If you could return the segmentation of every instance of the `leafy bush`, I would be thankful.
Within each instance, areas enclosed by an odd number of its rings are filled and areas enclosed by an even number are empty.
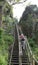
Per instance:
[[[6,59],[8,55],[7,56],[7,52],[6,55],[4,55],[0,54],[0,65],[7,65],[7,63]]]
[[[31,47],[33,53],[36,59],[38,60],[38,45],[36,43],[34,38],[28,38],[29,43]]]
[[[0,65],[7,65],[8,55],[8,51],[9,45],[11,45],[12,44],[14,40],[12,35],[6,34],[5,33],[7,32],[4,32],[4,29],[0,28]]]
[[[33,38],[28,38],[28,40],[30,44],[31,47],[34,47],[35,41],[34,42]]]
[[[1,1],[5,1],[5,5],[3,7],[3,13],[4,15],[2,17],[2,22],[3,20],[2,27],[1,29],[0,27],[0,65],[7,65],[8,56],[8,52],[9,46],[10,45],[13,43],[14,39],[11,33],[9,36],[9,32],[10,34],[12,29],[13,31],[13,24],[11,27],[12,21],[13,23],[12,13],[11,6],[4,0],[0,0]]]

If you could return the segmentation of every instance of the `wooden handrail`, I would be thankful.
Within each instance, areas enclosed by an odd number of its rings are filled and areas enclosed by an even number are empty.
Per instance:
[[[34,61],[33,65],[36,65],[34,63],[36,62],[38,65],[38,62],[35,58],[32,52],[29,44],[26,36],[25,35],[26,46],[29,48],[26,48],[30,51],[29,52],[32,57],[32,61]]]
[[[38,62],[35,58],[31,50],[31,48],[28,42],[28,40],[26,36],[25,37],[25,44],[27,48],[28,53],[27,51],[28,54],[30,65],[35,65],[36,62],[38,65]],[[19,25],[16,25],[18,37],[19,49],[19,64],[22,65],[22,60],[21,62],[22,59],[21,58],[20,49],[22,51],[20,47],[19,35],[18,26]],[[20,31],[21,31],[21,30],[20,29]]]
[[[11,53],[10,58],[9,65],[11,65],[12,56],[14,44],[13,42]]]
[[[31,50],[31,48],[29,44],[26,36],[25,35],[25,39],[27,50],[29,50],[30,56],[31,54],[32,62],[33,62],[32,65],[35,65],[36,62],[38,64],[37,58],[36,60]],[[21,28],[20,27],[20,32],[22,32]]]
[[[22,51],[21,44],[19,38],[19,34],[18,25],[16,23],[16,26],[18,38],[19,50],[19,65],[22,65],[22,60],[20,51],[21,53]]]
[[[15,40],[15,33],[14,35],[14,41],[12,45],[11,53],[9,61],[9,63],[7,64],[11,65],[12,55],[14,46]],[[15,28],[14,29],[15,31]]]

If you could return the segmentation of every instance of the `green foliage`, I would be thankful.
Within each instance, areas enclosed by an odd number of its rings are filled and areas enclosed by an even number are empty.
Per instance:
[[[10,6],[6,1],[5,4],[3,7],[3,11],[4,15],[12,15],[13,14],[12,10],[12,6]]]
[[[8,51],[9,45],[11,45],[13,43],[14,39],[12,35],[7,35],[9,34],[6,35],[4,31],[4,29],[0,28],[0,65],[7,65],[8,55]]]
[[[4,0],[0,0],[0,2],[2,1],[6,1]]]
[[[32,28],[33,22],[33,18],[31,14],[30,15],[29,13],[27,18],[29,18],[25,20],[20,22],[21,26],[22,29],[24,34],[27,35],[28,38],[30,36],[31,38]]]
[[[13,21],[11,17],[7,16],[5,18],[5,22],[12,22]]]
[[[21,0],[16,0],[18,2]]]
[[[33,53],[36,59],[38,60],[38,45],[36,43],[34,38],[28,38],[29,43]]]
[[[12,44],[14,40],[12,35],[5,35],[4,38],[5,42],[9,42],[7,43],[9,46],[10,42]]]
[[[0,53],[0,65],[7,65],[6,57],[8,56],[6,52],[6,55],[1,55]]]
[[[21,0],[14,0],[14,3],[15,1],[18,2]],[[13,0],[9,0],[11,3]]]
[[[4,30],[1,28],[0,29],[0,38],[1,40],[2,36]]]
[[[13,33],[12,35],[13,31],[13,26],[14,28],[13,23],[14,22],[16,21],[17,23],[17,20],[14,21],[13,17],[12,16],[12,9],[10,5],[6,2],[4,5],[3,9],[3,13],[4,15],[2,17],[2,22],[3,20],[2,27],[1,29],[0,27],[0,65],[7,65],[8,61],[8,50],[10,45],[13,44],[14,40]]]
[[[13,30],[13,26],[12,23],[13,23],[12,10],[11,6],[5,1],[3,8],[3,11],[2,22],[3,20],[2,24],[2,28],[0,28],[0,65],[7,65],[8,61],[8,53],[9,45],[13,44],[14,40],[14,38],[12,34],[11,35],[11,30]],[[0,1],[4,1],[5,0],[0,0]],[[9,35],[9,33],[10,33],[10,34]]]
[[[28,38],[28,40],[30,44],[31,47],[34,47],[35,43],[36,42],[32,39],[34,38]]]

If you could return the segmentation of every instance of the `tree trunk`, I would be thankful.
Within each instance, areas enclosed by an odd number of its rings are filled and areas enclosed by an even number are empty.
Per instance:
[[[0,28],[2,25],[2,6],[0,6]]]

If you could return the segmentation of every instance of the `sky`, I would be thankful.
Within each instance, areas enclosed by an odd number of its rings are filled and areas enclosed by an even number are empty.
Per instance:
[[[27,1],[21,4],[19,4],[13,5],[13,17],[17,18],[18,20],[19,21],[27,5],[34,4],[32,5],[36,4],[38,7],[38,0],[27,0]],[[22,1],[24,0],[20,0]]]

